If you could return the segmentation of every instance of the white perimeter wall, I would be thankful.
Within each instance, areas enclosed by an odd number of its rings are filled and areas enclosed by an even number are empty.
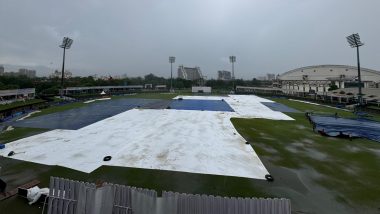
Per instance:
[[[199,91],[203,91],[205,93],[211,93],[211,87],[192,87],[192,92],[194,93],[198,93]]]

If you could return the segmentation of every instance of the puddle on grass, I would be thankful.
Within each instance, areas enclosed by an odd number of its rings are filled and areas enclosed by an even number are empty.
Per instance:
[[[315,142],[313,140],[309,139],[304,138],[306,139],[302,139],[302,142],[309,144],[314,144]]]
[[[348,165],[345,167],[342,166],[342,168],[345,172],[354,176],[356,176],[360,170],[359,168],[352,165]]]
[[[285,147],[286,149],[287,150],[293,153],[298,153],[298,154],[302,153],[304,155],[312,158],[313,159],[320,160],[324,160],[329,156],[324,153],[317,150],[309,147],[304,144],[306,143],[295,142],[297,143],[293,143]],[[314,141],[308,140],[307,142],[310,143]],[[305,138],[304,140],[306,140]]]
[[[361,151],[362,151],[362,149],[358,147],[350,145],[348,145],[345,147],[347,151],[354,153]]]
[[[372,152],[376,155],[380,157],[380,149],[375,149],[369,148],[368,150]]]
[[[269,136],[265,133],[261,132],[258,134],[262,137],[266,137]]]
[[[329,156],[324,153],[320,152],[317,150],[309,148],[305,148],[307,155],[312,158],[318,160],[322,161],[327,159],[328,157]]]
[[[262,137],[262,139],[269,140],[273,141],[277,139],[270,137]]]
[[[291,145],[284,147],[287,148],[285,149],[293,153],[295,153],[302,152],[296,148],[298,148],[298,147]]]
[[[325,188],[314,181],[325,177],[324,175],[319,173],[315,170],[306,166],[300,169],[291,169],[283,167],[273,167],[268,166],[271,173],[275,177],[275,182],[266,184],[263,187],[277,197],[281,197],[290,198],[292,201],[292,209],[294,213],[355,213],[350,207],[343,203],[337,203],[336,199],[339,195],[339,193]]]
[[[269,153],[274,154],[278,153],[278,151],[272,147],[269,146],[265,144],[261,143],[260,146],[261,149]]]
[[[296,141],[295,141],[290,145],[293,145],[295,147],[304,147],[304,144],[300,142]]]
[[[302,125],[296,125],[297,128],[301,130],[303,130],[307,128],[306,126]]]

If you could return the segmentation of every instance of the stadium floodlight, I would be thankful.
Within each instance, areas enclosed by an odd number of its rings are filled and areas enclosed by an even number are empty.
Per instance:
[[[347,40],[350,45],[352,48],[357,47],[363,46],[365,44],[360,41],[360,37],[358,33],[355,34],[353,34],[347,37]]]
[[[62,44],[58,47],[63,48],[63,61],[62,65],[61,80],[61,92],[60,94],[61,98],[62,98],[64,91],[63,92],[64,88],[64,75],[65,59],[65,53],[66,49],[70,49],[71,45],[72,45],[73,41],[72,39],[68,37],[64,37],[62,43]]]
[[[346,37],[349,44],[352,48],[356,48],[357,50],[357,57],[358,75],[358,91],[359,89],[358,97],[359,105],[362,106],[362,88],[361,83],[362,85],[361,78],[360,64],[359,51],[359,47],[364,45],[365,44],[360,41],[360,37],[358,33],[354,34],[353,34],[347,37]]]
[[[172,82],[173,77],[172,76],[172,64],[175,63],[175,57],[174,56],[170,56],[169,58],[169,62],[171,65],[171,73],[170,88],[170,92],[174,92]]]
[[[235,91],[235,81],[234,68],[234,64],[236,61],[236,56],[230,56],[229,58],[230,62],[232,65],[232,77],[233,91]]]

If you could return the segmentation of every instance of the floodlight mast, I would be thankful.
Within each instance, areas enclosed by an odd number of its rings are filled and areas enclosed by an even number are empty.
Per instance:
[[[233,91],[235,91],[235,81],[234,68],[234,64],[236,61],[236,56],[231,56],[229,57],[230,61],[231,65],[232,63],[232,77]]]
[[[169,58],[169,62],[171,65],[171,73],[170,88],[170,92],[174,92],[172,83],[173,79],[172,74],[172,65],[175,61],[175,57],[174,56],[170,56]]]
[[[68,37],[64,37],[62,43],[59,47],[63,48],[63,61],[62,65],[61,80],[61,91],[60,96],[62,99],[64,92],[64,75],[65,59],[65,51],[66,49],[70,49],[71,45],[72,45],[73,41],[72,39]]]
[[[359,104],[361,107],[363,103],[362,96],[362,88],[361,83],[362,85],[361,79],[360,62],[359,51],[359,47],[364,45],[365,44],[360,41],[360,37],[358,33],[354,34],[353,34],[347,37],[346,37],[349,44],[352,48],[356,48],[357,50],[357,57],[358,75],[358,92],[359,90],[358,97]]]

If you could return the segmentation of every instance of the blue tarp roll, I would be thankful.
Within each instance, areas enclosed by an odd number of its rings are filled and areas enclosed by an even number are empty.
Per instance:
[[[311,115],[310,118],[313,123],[315,123],[315,129],[320,132],[324,133],[329,136],[335,136],[344,135],[354,137],[360,137],[365,138],[379,142],[380,142],[380,123],[372,120],[362,118],[352,119],[341,118],[339,117],[327,116]]]

